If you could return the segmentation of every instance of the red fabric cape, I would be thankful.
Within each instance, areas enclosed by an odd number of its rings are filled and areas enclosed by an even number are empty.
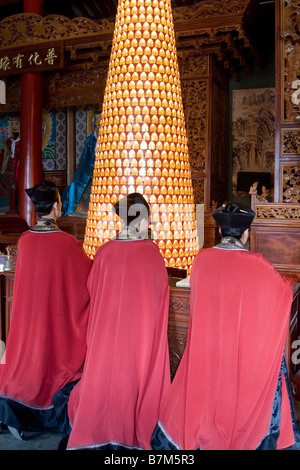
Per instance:
[[[86,333],[89,297],[86,284],[92,261],[87,257],[78,241],[72,236],[63,232],[51,232],[35,233],[29,231],[20,236],[14,286],[11,321],[6,350],[0,366],[0,394],[20,400],[28,404],[43,407],[51,405],[53,395],[66,384],[80,377],[86,351]]]
[[[167,272],[158,248],[151,240],[139,241],[118,241],[112,240],[98,248],[88,282],[88,287],[90,294],[90,314],[87,339],[87,355],[82,379],[71,392],[69,403],[69,415],[72,428],[67,448],[84,447],[103,447],[109,444],[150,449],[150,439],[158,418],[158,414],[161,401],[170,382],[170,370],[167,332],[169,301],[169,288]]]
[[[273,401],[284,351],[285,342],[292,299],[292,288],[261,255],[241,250],[212,249],[201,250],[195,259],[191,273],[191,304],[190,323],[187,344],[183,357],[161,410],[160,421],[168,435],[183,449],[256,449],[268,430]],[[278,446],[286,447],[294,443],[289,402],[284,383],[281,413],[282,419]]]

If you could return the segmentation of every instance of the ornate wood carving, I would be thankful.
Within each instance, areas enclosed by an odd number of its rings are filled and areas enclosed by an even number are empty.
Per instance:
[[[205,173],[206,167],[207,142],[208,98],[208,87],[207,80],[193,80],[185,81],[183,78],[182,83],[182,92],[186,122],[188,144],[191,168],[192,173],[198,174],[201,173]]]
[[[65,54],[65,71],[60,74],[45,74],[46,106],[74,106],[74,99],[79,104],[88,104],[101,101],[103,87],[106,77],[114,26],[113,22],[104,21],[98,24],[87,18],[76,18],[72,20],[56,15],[44,17],[29,13],[23,13],[3,19],[0,23],[0,50],[32,44],[45,44],[60,40],[64,42]],[[243,30],[243,17],[251,0],[220,0],[200,3],[191,8],[182,8],[174,9],[173,14],[179,53],[185,56],[192,53],[192,57],[189,64],[185,61],[184,67],[192,66],[194,70],[206,66],[204,56],[215,52],[219,60],[223,60],[226,67],[234,68],[231,64],[231,58],[237,63],[239,55],[242,64],[244,47],[249,48],[249,42]],[[18,102],[8,88],[9,101],[4,112],[16,110],[13,102]],[[193,64],[194,57],[197,56],[197,63]],[[79,84],[80,80],[85,84],[82,88]]]
[[[36,14],[28,13],[22,13],[5,18],[0,23],[0,27],[1,49],[26,45],[31,44],[61,40],[72,39],[80,37],[84,38],[90,36],[106,33],[110,36],[113,32],[115,24],[104,20],[99,24],[87,18],[76,18],[72,20],[58,15],[53,15],[45,17]]]
[[[283,66],[282,83],[284,104],[282,108],[283,118],[285,122],[294,122],[299,118],[300,112],[299,105],[295,104],[291,99],[291,96],[294,90],[292,86],[293,82],[299,79],[300,61],[300,44],[299,40],[300,26],[300,3],[292,0],[282,0],[282,14],[281,37],[283,44],[283,59],[282,68]]]
[[[300,217],[300,204],[276,203],[269,203],[259,196],[252,195],[252,207],[255,212],[255,218],[251,226],[250,249],[256,252],[262,253],[264,257],[270,261],[278,271],[297,275],[300,281],[300,227],[299,223]]]
[[[209,96],[208,91],[209,63],[209,59],[208,55],[198,55],[193,52],[185,54],[181,57],[179,52],[180,60],[180,66],[182,93],[186,124],[188,145],[191,168],[194,193],[194,199],[196,204],[204,203],[204,181],[206,177],[207,133],[208,111],[208,100]]]
[[[276,38],[277,44],[277,53],[280,60],[280,66],[276,88],[281,97],[278,101],[279,105],[276,117],[276,128],[279,135],[276,153],[275,194],[275,201],[298,204],[300,203],[299,176],[300,142],[299,136],[300,128],[300,100],[297,98],[300,93],[300,82],[299,78],[300,62],[300,43],[299,39],[300,25],[300,3],[290,0],[277,0],[277,14],[280,14],[280,26],[279,33]]]
[[[282,192],[281,199],[283,203],[287,203],[300,204],[300,160],[294,162],[290,161],[281,163],[281,180],[280,187]],[[300,213],[299,216],[300,219]]]
[[[278,204],[272,203],[264,205],[260,203],[260,204],[255,205],[255,219],[262,219],[266,220],[268,219],[280,221],[284,220],[285,221],[289,220],[296,221],[300,218],[300,206],[283,204]]]
[[[200,2],[191,8],[185,7],[181,7],[174,9],[173,13],[174,23],[187,21],[194,20],[209,20],[214,19],[217,17],[225,17],[227,22],[229,17],[242,16],[249,4],[249,0],[223,0],[219,1],[206,1]]]
[[[182,7],[173,10],[173,16],[178,50],[191,46],[199,52],[201,47],[205,49],[200,53],[217,53],[219,60],[224,60],[224,65],[229,67],[232,61],[231,56],[236,64],[240,57],[241,63],[245,62],[246,57],[253,55],[253,50],[244,30],[245,16],[250,17],[248,13],[250,0],[221,0],[219,1],[203,1],[190,8]],[[87,18],[76,18],[72,20],[58,15],[52,15],[45,17],[29,13],[23,13],[3,19],[0,23],[0,49],[4,49],[32,44],[42,43],[60,40],[65,41],[66,51],[70,52],[69,60],[78,61],[89,58],[95,61],[98,56],[109,55],[114,28],[114,23],[104,20],[99,24]]]
[[[300,70],[299,42],[300,22],[299,24],[300,3],[290,0],[276,0],[276,16],[277,26],[275,49],[277,56],[276,85],[277,98],[276,128],[277,137],[276,141],[275,170],[275,203],[257,200],[253,195],[252,205],[256,214],[251,230],[251,241],[250,246],[252,250],[262,253],[279,271],[297,274],[300,280],[300,192],[299,151],[299,135],[300,123],[298,119],[300,109],[293,99],[294,90],[292,84],[296,80]]]
[[[222,61],[224,67],[230,69],[231,73],[238,73],[239,67],[245,66],[247,70],[251,70],[251,61],[254,57],[258,57],[252,46],[248,36],[249,24],[253,27],[254,7],[255,3],[248,0],[239,1],[233,0],[222,0],[220,1],[202,1],[191,8],[185,7],[180,7],[173,10],[174,23],[177,40],[177,48],[179,52],[181,48],[187,49],[193,47],[198,54],[208,54],[213,53],[217,56],[218,60]]]
[[[182,92],[186,122],[188,144],[194,191],[194,198],[196,203],[204,203],[207,211],[213,199],[221,204],[226,198],[227,193],[228,157],[228,134],[222,130],[228,127],[229,100],[228,91],[228,75],[210,54],[201,54],[193,50],[186,53],[180,60],[180,65]],[[218,140],[214,137],[218,135]]]
[[[195,204],[203,204],[204,202],[204,178],[198,177],[200,178],[192,177],[192,183],[193,187],[194,197]]]
[[[84,69],[66,70],[63,73],[49,74],[45,76],[45,88],[47,91],[44,96],[45,100],[44,106],[47,108],[69,106],[78,106],[88,104],[96,104],[100,105],[102,102],[106,83],[106,79],[108,68],[108,64],[106,61],[98,67],[92,68],[88,70]]]
[[[281,139],[282,143],[282,156],[289,155],[298,155],[300,158],[300,130],[299,128],[297,129],[286,129],[282,131],[282,135]]]

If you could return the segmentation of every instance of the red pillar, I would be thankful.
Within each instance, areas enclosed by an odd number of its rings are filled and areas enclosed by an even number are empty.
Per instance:
[[[31,74],[23,74],[21,81],[21,98],[20,141],[20,161],[18,181],[19,215],[30,227],[35,224],[36,216],[31,202],[24,190],[35,185],[42,180],[42,97],[43,93],[42,86],[42,82],[43,78],[42,73],[33,73]],[[43,0],[24,0],[24,13],[34,13],[42,15],[43,9]]]
[[[23,12],[26,13],[33,13],[38,14],[42,16],[43,14],[43,6],[44,0],[24,0],[23,3]]]

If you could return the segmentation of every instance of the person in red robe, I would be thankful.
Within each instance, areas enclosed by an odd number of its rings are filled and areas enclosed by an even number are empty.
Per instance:
[[[299,434],[292,405],[288,375],[284,355],[285,344],[292,300],[292,287],[261,254],[250,252],[245,248],[250,226],[255,213],[245,205],[232,203],[218,209],[212,213],[221,230],[221,243],[215,247],[201,250],[196,256],[191,270],[190,321],[186,348],[174,379],[163,403],[156,428],[151,441],[152,449],[211,450],[238,450],[286,448],[293,445],[299,446]]]
[[[60,230],[55,220],[60,216],[61,204],[60,196],[56,186],[49,181],[26,190],[34,205],[38,218],[36,225],[22,234],[19,240],[13,295],[10,328],[5,353],[2,358],[0,366],[0,422],[8,426],[15,435],[21,437],[24,431],[39,431],[50,428],[58,427],[62,418],[57,412],[59,406],[55,407],[52,397],[62,388],[67,392],[81,376],[86,350],[86,333],[89,299],[86,283],[92,264],[76,238]]]
[[[156,244],[148,237],[149,207],[143,196],[138,193],[133,193],[121,199],[114,207],[115,213],[125,221],[124,229],[113,239],[100,246],[97,251],[88,281],[88,288],[90,295],[90,312],[87,337],[87,354],[82,378],[71,392],[68,408],[71,430],[66,449],[150,449],[150,439],[156,424],[161,403],[170,384],[170,370],[167,332],[169,301],[169,287],[167,271],[162,257]]]

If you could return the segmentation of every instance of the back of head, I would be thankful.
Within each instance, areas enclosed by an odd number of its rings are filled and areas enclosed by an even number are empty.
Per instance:
[[[33,203],[36,212],[39,217],[49,215],[52,209],[54,203],[59,201],[60,195],[57,187],[54,183],[49,181],[45,181],[44,183],[39,183],[35,185],[35,186],[31,188],[25,189],[25,191],[30,198]]]
[[[224,205],[212,212],[212,215],[216,221],[220,228],[223,236],[231,236],[240,239],[244,231],[250,228],[252,222],[255,215],[254,211],[249,207],[241,203],[228,203],[230,204]]]
[[[133,224],[141,222],[144,219],[148,219],[150,213],[150,209],[149,205],[143,196],[139,193],[131,193],[118,201],[113,207],[116,214],[125,222],[125,226],[128,226],[133,223]]]

